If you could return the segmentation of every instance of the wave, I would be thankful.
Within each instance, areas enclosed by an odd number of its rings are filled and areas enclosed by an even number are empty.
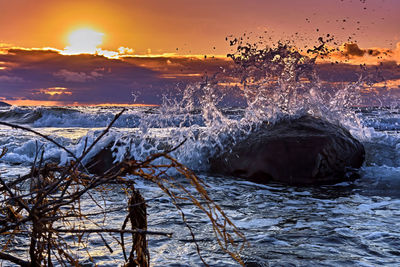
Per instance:
[[[116,114],[122,110],[122,107],[41,107],[37,108],[33,107],[14,107],[0,110],[0,121],[26,125],[37,128],[47,128],[51,127],[64,128],[96,128],[107,127],[114,118]],[[126,110],[119,120],[117,120],[113,126],[119,128],[136,128],[142,126],[145,119],[146,127],[153,128],[180,127],[189,127],[193,125],[205,126],[205,122],[200,110],[191,110],[187,114],[182,112],[171,114],[171,112],[163,113],[165,111],[156,107],[125,107]],[[221,111],[230,118],[239,118],[243,111],[242,109],[234,108],[225,108]]]
[[[94,149],[89,157],[94,155],[103,148],[111,145],[115,149],[114,154],[117,160],[121,160],[128,153],[136,159],[143,159],[150,154],[172,148],[184,140],[187,140],[179,149],[173,152],[173,156],[189,167],[197,171],[208,171],[208,159],[217,153],[224,151],[256,129],[256,125],[247,123],[248,118],[244,115],[245,109],[224,109],[219,114],[220,118],[210,118],[215,123],[210,123],[200,113],[190,114],[176,114],[176,110],[169,114],[167,112],[153,111],[149,114],[138,110],[134,111],[137,121],[133,127],[127,127],[126,121],[132,119],[132,114],[125,114],[125,117],[120,118],[119,127],[112,129]],[[355,136],[361,136],[366,150],[366,166],[390,166],[394,168],[400,167],[400,133],[381,130],[379,111],[375,116],[360,114],[360,118],[370,122],[359,128],[353,128],[351,133]],[[31,134],[22,132],[18,130],[2,128],[0,132],[0,148],[5,147],[9,150],[2,160],[11,164],[19,164],[30,165],[34,160],[36,155],[41,149],[45,149],[44,159],[57,162],[65,163],[71,159],[66,153],[55,146]],[[108,123],[92,121],[98,115],[92,114],[92,109],[69,112],[76,117],[77,127],[67,127],[57,124],[39,131],[50,136],[79,156],[82,152],[85,146],[90,145],[103,130],[90,127],[86,128],[79,121],[89,120],[86,125],[106,126]],[[107,115],[107,119],[111,120],[116,110],[103,110]],[[381,113],[388,113],[386,109],[381,109]],[[388,121],[384,118],[383,125]],[[50,114],[50,118],[57,114]],[[177,123],[179,126],[170,126]],[[73,125],[70,121],[68,125]]]

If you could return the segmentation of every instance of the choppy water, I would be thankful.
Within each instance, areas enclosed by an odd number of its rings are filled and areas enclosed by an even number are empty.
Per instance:
[[[204,174],[206,157],[222,144],[215,143],[215,137],[197,137],[175,153],[176,157],[196,170],[209,186],[208,190],[213,199],[224,209],[233,221],[245,234],[251,246],[243,250],[242,257],[249,266],[379,266],[398,266],[400,255],[400,154],[400,114],[395,109],[372,108],[359,111],[358,115],[365,125],[354,134],[360,136],[367,149],[367,161],[360,171],[361,178],[353,182],[321,187],[290,187],[276,184],[259,185],[232,177],[216,177],[211,174]],[[14,108],[2,108],[0,113],[3,120],[21,123],[21,118],[40,113],[41,117],[24,123],[39,132],[49,135],[78,154],[81,149],[83,137],[94,138],[120,108]],[[153,266],[202,266],[189,233],[183,225],[180,217],[168,199],[157,186],[147,181],[138,180],[137,187],[148,201],[149,230],[175,233],[172,238],[150,236],[149,241]],[[207,126],[199,113],[194,112],[190,117],[178,114],[153,128],[147,122],[160,115],[160,108],[130,108],[105,140],[103,145],[118,138],[129,136],[137,138],[146,135],[147,141],[139,140],[137,145],[142,148],[133,151],[138,157],[154,150],[157,142],[165,142],[189,133],[200,135],[207,131]],[[55,161],[67,160],[65,155],[53,145],[31,134],[15,129],[0,126],[0,148],[6,147],[10,150],[0,162],[0,170],[4,178],[27,173],[39,146],[44,145],[47,159]],[[237,266],[235,262],[221,251],[214,240],[210,226],[204,215],[188,203],[182,206],[189,222],[193,224],[205,259],[213,266]],[[90,245],[97,250],[95,259],[102,265],[113,266],[122,255],[102,250],[102,243],[93,236]],[[230,120],[239,121],[244,115],[243,110],[229,109],[221,112]],[[112,197],[115,205],[127,203],[124,195]],[[113,220],[118,221],[123,219],[116,214]],[[201,143],[193,146],[193,140]],[[145,119],[146,127],[141,125]],[[223,139],[220,131],[218,137]]]

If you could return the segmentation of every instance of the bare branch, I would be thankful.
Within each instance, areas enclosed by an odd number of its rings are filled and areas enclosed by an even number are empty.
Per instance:
[[[31,267],[30,262],[22,260],[22,259],[16,257],[6,253],[0,252],[0,259],[1,259],[5,260],[10,261],[23,267]]]

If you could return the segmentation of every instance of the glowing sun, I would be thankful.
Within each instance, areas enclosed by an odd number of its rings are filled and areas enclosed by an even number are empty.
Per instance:
[[[93,30],[88,28],[81,28],[70,33],[68,37],[69,46],[65,47],[65,54],[95,54],[98,49],[98,46],[102,44],[104,34]]]

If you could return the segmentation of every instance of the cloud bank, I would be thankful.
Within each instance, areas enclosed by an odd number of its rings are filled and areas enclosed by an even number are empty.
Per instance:
[[[85,54],[75,55],[66,55],[55,49],[34,49],[12,48],[0,45],[0,99],[14,103],[57,105],[114,103],[115,104],[160,104],[164,95],[178,96],[185,86],[190,83],[201,81],[205,74],[209,76],[224,69],[229,69],[233,67],[233,63],[225,58],[216,57],[182,56],[167,55],[159,56],[150,55],[146,56],[136,56],[131,54],[132,51],[128,49],[129,54],[121,54],[117,57],[109,57],[102,55]],[[318,63],[317,70],[323,83],[332,84],[357,80],[362,71],[358,65],[366,63],[374,66],[381,63],[379,72],[388,82],[384,86],[377,80],[376,87],[380,90],[390,90],[400,92],[398,81],[400,77],[400,42],[395,49],[373,48],[364,49],[355,44],[345,44],[337,51],[333,52],[327,60]],[[336,61],[341,63],[331,65]]]
[[[157,56],[148,57],[127,55],[117,58],[111,58],[101,55],[84,54],[76,55],[63,55],[60,51],[49,49],[31,49],[11,48],[1,50],[0,57],[0,98],[11,101],[22,100],[29,101],[54,101],[58,103],[73,104],[73,103],[86,104],[117,103],[134,104],[160,104],[163,95],[176,94],[186,83],[200,80],[205,73],[212,73],[218,70],[219,66],[228,64],[225,59],[201,59],[194,57],[177,57],[173,58]],[[134,103],[133,94],[137,96]]]

